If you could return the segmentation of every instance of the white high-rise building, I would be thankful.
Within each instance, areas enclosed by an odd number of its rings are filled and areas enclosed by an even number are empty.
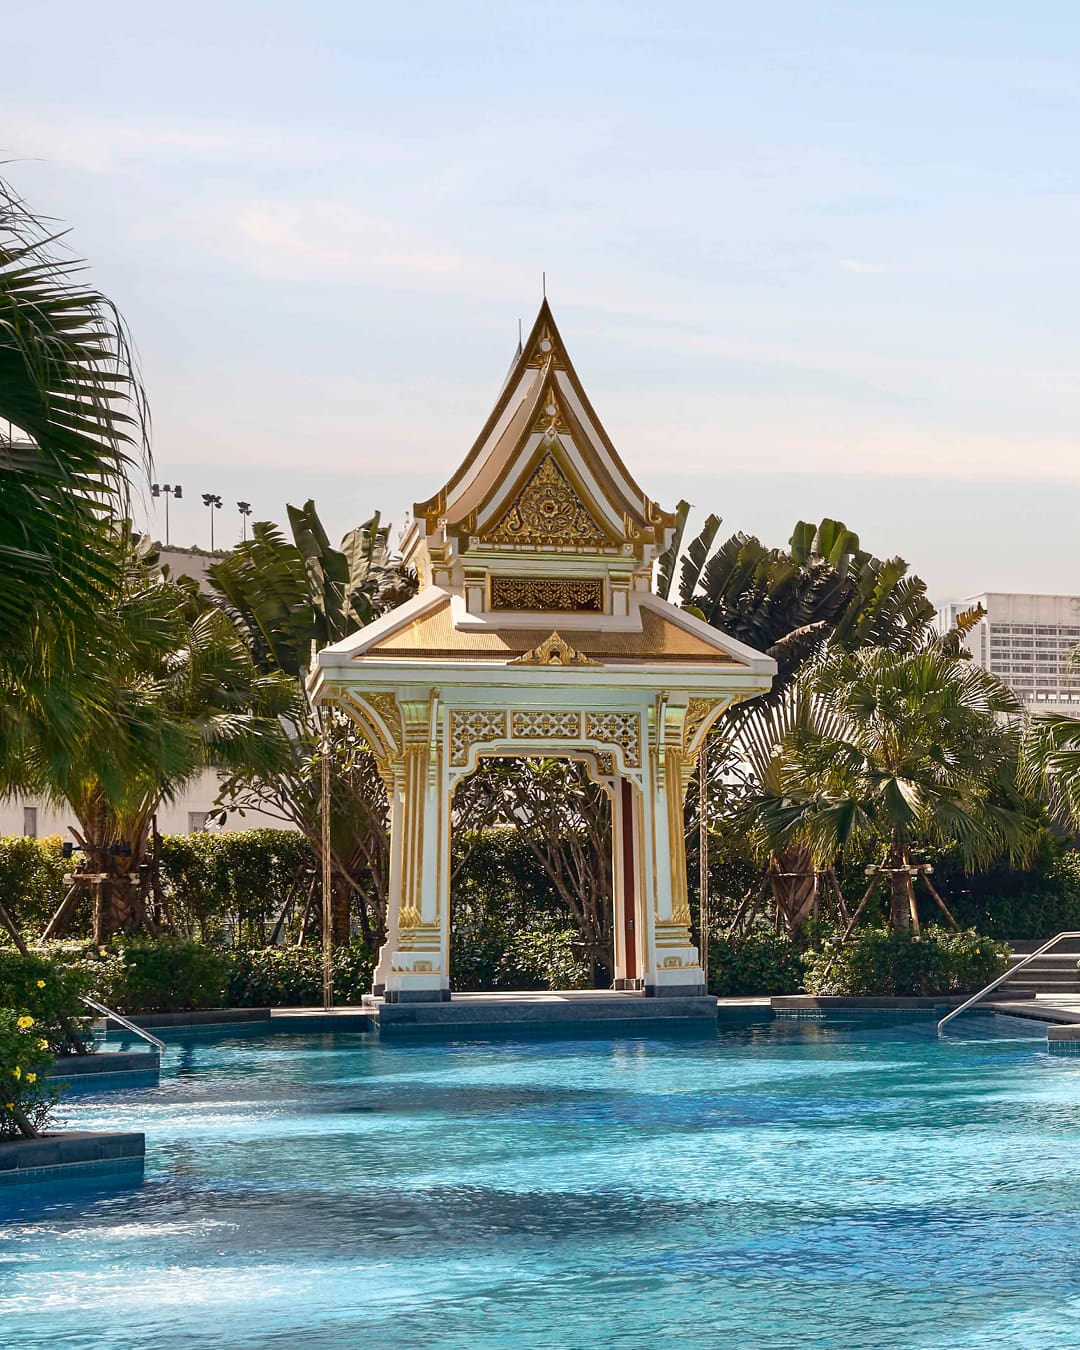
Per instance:
[[[967,644],[975,661],[1011,686],[1031,711],[1056,711],[1080,717],[1080,662],[1072,669],[1072,654],[1080,645],[1080,595],[1049,595],[995,592],[978,595],[938,610],[938,627],[943,632],[953,625],[958,614],[981,604],[987,614],[968,635]]]

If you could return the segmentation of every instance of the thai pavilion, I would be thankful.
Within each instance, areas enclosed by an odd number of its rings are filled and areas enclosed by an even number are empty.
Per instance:
[[[654,996],[703,994],[703,969],[691,937],[683,822],[684,793],[708,728],[726,706],[769,688],[775,663],[652,593],[653,564],[673,536],[674,517],[646,497],[626,469],[585,394],[545,300],[478,439],[444,487],[416,507],[402,550],[422,583],[417,595],[356,634],[319,652],[314,695],[346,711],[358,722],[378,761],[389,797],[391,844],[388,929],[374,984],[389,1003],[449,999],[450,845],[454,788],[485,757],[559,756],[581,760],[612,802],[615,987]]]

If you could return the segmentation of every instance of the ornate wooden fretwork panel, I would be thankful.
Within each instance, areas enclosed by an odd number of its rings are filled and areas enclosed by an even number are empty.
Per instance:
[[[579,739],[581,735],[581,717],[579,713],[541,712],[513,712],[512,717],[512,736],[517,739]]]
[[[622,750],[626,764],[630,767],[639,767],[641,763],[640,740],[640,724],[637,714],[621,712],[586,714],[586,734],[588,739],[618,745]]]
[[[490,607],[494,610],[521,611],[557,611],[602,613],[604,609],[604,589],[602,579],[545,578],[493,576],[490,583]]]
[[[482,710],[450,710],[450,766],[461,768],[469,764],[471,747],[515,740],[527,742],[548,741],[574,742],[589,740],[621,748],[627,768],[639,768],[641,763],[639,720],[636,714],[621,712],[587,713],[583,729],[581,713],[546,710]],[[614,761],[610,753],[597,754],[597,762],[604,761],[601,772],[614,773]]]
[[[603,548],[612,542],[600,527],[551,454],[546,454],[527,482],[518,498],[497,524],[484,537],[486,542],[535,546],[581,546]]]
[[[507,713],[502,710],[451,710],[450,715],[450,763],[455,766],[465,765],[468,761],[470,747],[476,744],[505,739],[507,735]]]

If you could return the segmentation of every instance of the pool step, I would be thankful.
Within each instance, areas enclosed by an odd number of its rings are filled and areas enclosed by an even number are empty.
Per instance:
[[[1080,994],[1080,940],[1065,941],[1057,948],[1039,957],[1008,981],[1006,987],[1020,991],[1048,994]],[[1011,960],[1015,966],[1043,943],[1038,940],[1027,939],[1012,941],[1013,954]]]

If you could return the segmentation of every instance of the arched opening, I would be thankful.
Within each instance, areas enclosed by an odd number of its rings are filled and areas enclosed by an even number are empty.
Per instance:
[[[615,974],[613,817],[612,798],[619,786],[603,775],[595,755],[481,757],[474,771],[456,782],[451,808],[450,891],[450,980],[456,992],[519,989],[611,988]]]

